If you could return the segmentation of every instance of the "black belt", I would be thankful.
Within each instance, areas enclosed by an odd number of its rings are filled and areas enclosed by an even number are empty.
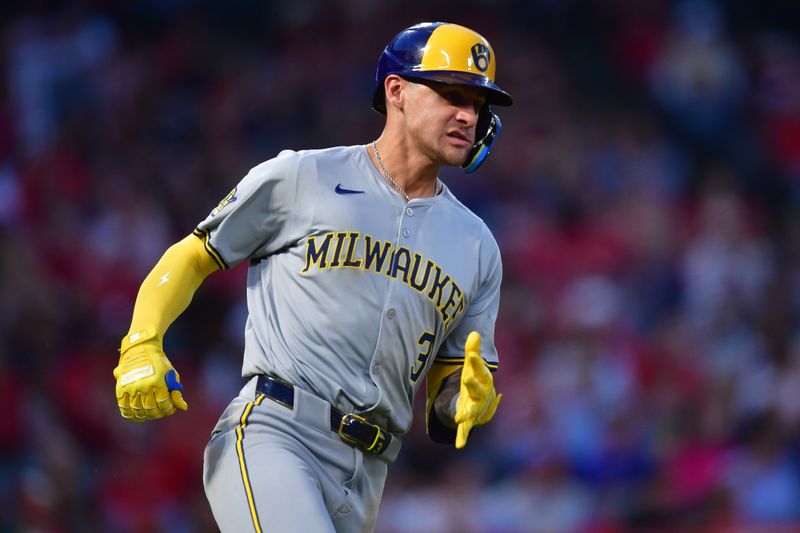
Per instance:
[[[343,441],[369,454],[377,455],[385,451],[392,438],[391,434],[384,431],[378,426],[367,422],[363,417],[352,413],[346,414],[335,407],[330,405],[330,422],[331,430],[337,433]],[[268,375],[258,375],[256,390],[272,400],[292,409],[294,405],[294,386]]]

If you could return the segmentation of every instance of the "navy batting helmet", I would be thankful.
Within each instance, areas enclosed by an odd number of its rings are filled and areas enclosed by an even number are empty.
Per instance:
[[[413,80],[427,80],[449,84],[474,86],[485,90],[486,104],[481,110],[476,128],[476,142],[462,167],[468,172],[473,172],[485,159],[501,130],[501,121],[491,110],[490,105],[510,106],[513,102],[512,97],[495,83],[496,60],[491,46],[487,40],[475,31],[460,25],[440,22],[428,22],[415,25],[402,31],[393,38],[380,56],[376,72],[372,108],[386,115],[384,81],[387,76],[394,74]]]

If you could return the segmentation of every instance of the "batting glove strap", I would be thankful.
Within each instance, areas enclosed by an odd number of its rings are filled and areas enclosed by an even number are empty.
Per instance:
[[[142,330],[134,332],[124,337],[121,342],[120,354],[124,354],[130,348],[136,345],[138,345],[151,340],[156,340],[160,346],[161,341],[155,327],[151,325]]]

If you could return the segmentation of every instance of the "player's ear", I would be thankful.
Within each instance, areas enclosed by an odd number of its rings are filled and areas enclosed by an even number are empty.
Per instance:
[[[386,109],[393,108],[402,110],[403,106],[403,96],[408,82],[401,77],[393,74],[388,76],[384,80],[384,90],[386,101]]]

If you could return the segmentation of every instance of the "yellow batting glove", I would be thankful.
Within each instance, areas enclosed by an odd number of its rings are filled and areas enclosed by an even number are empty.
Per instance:
[[[455,446],[460,449],[465,446],[471,429],[475,426],[486,424],[492,419],[503,394],[497,395],[494,387],[492,374],[480,354],[480,334],[474,330],[468,336],[465,347],[465,361],[462,371],[459,396],[454,420],[457,425],[457,430]]]
[[[183,387],[177,373],[163,351],[161,341],[153,326],[127,336],[122,341],[120,351],[121,355],[118,366],[112,371],[116,379],[116,395],[121,415],[125,418],[137,422],[155,419],[172,414],[178,409],[185,411],[189,408],[182,396]]]

